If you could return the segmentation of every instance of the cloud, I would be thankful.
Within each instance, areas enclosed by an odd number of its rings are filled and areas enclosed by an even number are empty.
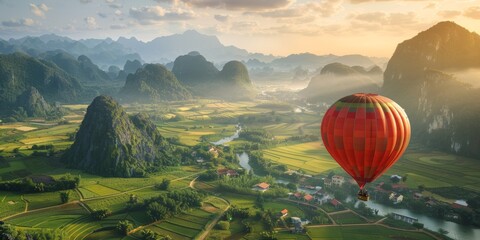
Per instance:
[[[10,27],[16,27],[31,26],[35,24],[35,22],[33,19],[29,18],[24,18],[26,19],[14,20],[13,19],[11,20],[3,21],[2,24],[3,26]]]
[[[263,17],[278,18],[294,18],[303,17],[313,12],[314,16],[319,15],[323,17],[328,17],[340,10],[342,1],[340,0],[329,0],[331,1],[312,2],[304,4],[299,4],[293,5],[288,8],[272,10],[265,11],[249,12],[244,13],[250,15],[258,15]]]
[[[464,11],[463,15],[470,18],[475,19],[479,19],[480,21],[480,7],[472,6],[474,7],[470,7]]]
[[[316,12],[320,13],[322,17],[328,17],[332,15],[338,11],[341,7],[342,1],[340,0],[328,0],[330,1],[320,2],[322,3],[316,2],[308,3],[307,6],[310,11]]]
[[[426,9],[433,9],[437,7],[437,3],[433,2],[428,4],[423,8]]]
[[[395,1],[397,0],[349,0],[350,3],[354,4],[358,4],[370,2],[382,2]],[[406,0],[404,1],[414,2],[429,1],[431,0]]]
[[[233,10],[258,11],[263,10],[276,9],[285,7],[291,4],[294,0],[178,0],[190,6],[201,8],[208,8],[206,7],[215,8]],[[165,0],[160,2],[166,2]]]
[[[178,0],[153,0],[159,3],[176,4],[177,4]]]
[[[112,25],[111,24],[110,29],[116,30],[121,29],[126,29],[127,27],[127,25],[126,25],[120,24],[122,25]]]
[[[382,25],[408,25],[417,23],[416,19],[416,15],[414,12],[402,13],[392,13],[388,14],[381,12],[369,12],[371,13],[366,13],[351,15],[351,19],[367,23],[374,23]]]
[[[88,28],[90,29],[94,29],[97,28],[97,23],[95,18],[90,16],[85,18],[84,19],[85,23],[86,23]]]
[[[30,4],[30,8],[33,14],[40,17],[44,17],[46,12],[50,9],[44,3],[38,4],[37,5],[32,3]]]
[[[96,14],[98,15],[98,16],[102,18],[106,18],[109,16],[105,13],[100,12]]]
[[[225,22],[229,21],[229,18],[231,18],[227,15],[214,15],[215,20],[219,21],[220,22]]]
[[[307,25],[299,27],[298,25],[294,24],[284,24],[286,25],[277,26],[266,29],[266,31],[269,31],[276,34],[290,34],[297,35],[312,36],[316,36],[321,33],[321,29],[319,26],[315,25]]]
[[[447,18],[449,19],[457,17],[457,16],[461,15],[461,12],[460,11],[450,10],[446,10],[444,11],[440,11],[436,14],[439,16],[443,18]]]
[[[123,8],[123,4],[117,3],[112,3],[107,5],[111,8],[118,9]]]
[[[129,11],[129,15],[133,18],[139,21],[140,24],[146,25],[161,21],[173,21],[186,20],[191,19],[195,17],[195,15],[192,11],[188,10],[184,10],[179,8],[170,10],[166,10],[160,6],[146,6],[139,8],[131,8]]]
[[[425,23],[421,23],[418,19],[416,13],[412,12],[404,13],[395,13],[373,12],[367,12],[369,13],[353,14],[349,16],[351,21],[347,31],[351,32],[356,32],[360,33],[382,31],[393,32],[410,31],[420,29],[424,27]]]
[[[116,14],[114,15],[121,16],[123,14],[121,10],[117,9],[117,11],[116,9],[114,13]]]
[[[233,22],[230,28],[235,31],[241,32],[246,31],[252,32],[253,31],[259,27],[258,23],[253,21],[241,21],[239,22]]]

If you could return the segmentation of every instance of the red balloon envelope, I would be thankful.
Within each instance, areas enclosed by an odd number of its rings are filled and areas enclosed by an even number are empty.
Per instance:
[[[407,148],[410,138],[410,124],[407,116],[404,110],[396,103],[390,99],[376,94],[371,94],[357,93],[343,98],[334,103],[326,112],[321,125],[321,134],[324,145],[330,154],[349,175],[353,177],[360,187],[360,192],[363,192],[365,199],[361,198],[359,192],[359,199],[368,200],[368,196],[363,189],[366,183],[374,181],[395,163]]]

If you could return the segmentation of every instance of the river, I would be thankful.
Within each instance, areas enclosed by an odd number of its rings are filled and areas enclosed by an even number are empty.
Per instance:
[[[242,154],[236,154],[237,157],[239,161],[240,166],[246,170],[251,171],[251,173],[253,173],[252,168],[249,164],[249,157],[247,153],[245,152],[240,153]],[[220,141],[212,142],[212,144],[217,145],[222,145],[229,142],[233,141],[233,140],[238,138],[241,130],[242,129],[240,125],[237,125],[237,129],[235,133],[231,136],[218,140]]]
[[[365,202],[368,207],[379,210],[379,215],[385,215],[389,213],[396,213],[411,217],[417,218],[419,222],[424,224],[424,227],[429,229],[433,231],[437,231],[442,228],[448,231],[448,236],[454,239],[463,240],[476,240],[480,239],[480,229],[455,223],[450,221],[443,220],[431,217],[421,214],[415,213],[407,209],[400,209],[394,208],[380,204],[370,200],[370,201]]]
[[[240,153],[242,154],[237,154],[237,157],[239,161],[240,166],[251,173],[252,175],[253,173],[252,167],[249,164],[249,157],[247,153],[245,152]]]
[[[233,135],[219,140],[220,141],[212,142],[212,144],[217,145],[222,145],[226,143],[230,142],[239,137],[239,134],[241,130],[242,129],[240,125],[237,125],[236,128],[237,129]]]

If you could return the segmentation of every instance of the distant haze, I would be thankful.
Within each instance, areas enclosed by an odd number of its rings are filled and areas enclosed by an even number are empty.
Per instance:
[[[455,71],[444,71],[446,72],[453,75],[455,79],[459,80],[458,81],[472,85],[472,87],[476,88],[480,88],[480,69],[467,69],[469,70]]]
[[[193,29],[205,34],[218,36],[220,41],[226,45],[234,45],[247,51],[284,56],[294,53],[310,52],[321,55],[330,53],[338,55],[356,53],[368,56],[390,57],[397,44],[438,21],[451,20],[473,31],[480,32],[480,0],[440,1],[420,0],[416,1],[340,0],[317,1],[313,0],[280,0],[276,1],[264,0],[251,1],[217,0],[155,0],[122,1],[118,0],[80,0],[62,1],[54,0],[32,1],[11,1],[1,0],[0,5],[0,38],[21,37],[28,35],[36,36],[47,33],[52,33],[77,39],[86,38],[104,38],[109,37],[116,39],[121,36],[129,37],[133,36],[146,42],[157,37],[180,33]]]

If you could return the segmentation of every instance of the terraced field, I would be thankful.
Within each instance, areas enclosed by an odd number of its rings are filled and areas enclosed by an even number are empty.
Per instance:
[[[478,160],[467,158],[439,152],[426,152],[415,150],[407,150],[406,154],[386,173],[389,174],[408,174],[408,181],[405,183],[410,187],[415,188],[419,185],[423,184],[428,188],[458,186],[474,191],[480,192],[480,172],[476,170],[479,167]]]
[[[213,218],[214,214],[199,209],[195,209],[187,213],[184,213],[162,222],[156,223],[146,228],[163,235],[168,235],[174,239],[192,239],[200,233],[204,228],[207,223]]]
[[[125,208],[126,204],[129,200],[129,195],[127,194],[120,194],[122,195],[107,198],[91,200],[92,201],[86,201],[86,203],[90,209],[102,209],[107,208],[114,212],[121,210]]]
[[[389,229],[378,225],[370,225],[368,226],[346,226],[324,227],[307,227],[307,235],[313,240],[339,240],[362,239],[382,240],[401,239],[431,240],[435,239],[421,232],[407,232],[396,230]]]
[[[278,163],[287,165],[289,168],[294,170],[301,169],[305,172],[311,174],[316,174],[334,169],[340,167],[330,156],[324,147],[318,142],[307,142],[309,143],[304,143],[286,146],[277,147],[265,150],[264,155],[266,158]]]
[[[50,229],[62,228],[75,222],[79,219],[85,217],[88,213],[81,207],[77,204],[69,204],[56,209],[55,211],[47,210],[43,210],[35,212],[24,214],[17,217],[14,217],[7,220],[7,223],[15,224],[15,225],[24,227],[45,228],[52,228]]]

